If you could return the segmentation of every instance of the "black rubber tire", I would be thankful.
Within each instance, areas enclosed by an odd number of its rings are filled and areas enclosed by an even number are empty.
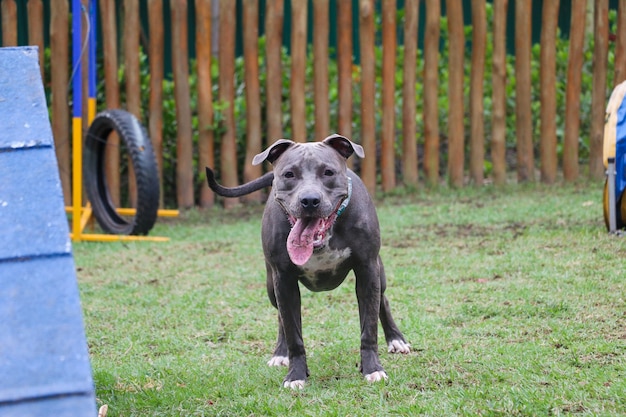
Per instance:
[[[92,205],[93,213],[100,227],[107,233],[125,235],[145,235],[151,230],[156,220],[160,196],[160,190],[157,165],[151,142],[145,129],[131,113],[123,110],[114,109],[104,111],[96,115],[88,130],[83,152],[83,179],[87,196]],[[136,215],[131,219],[127,220],[116,213],[116,208],[112,202],[105,174],[105,152],[108,138],[112,130],[116,132],[126,147],[131,161],[135,176],[137,195]]]

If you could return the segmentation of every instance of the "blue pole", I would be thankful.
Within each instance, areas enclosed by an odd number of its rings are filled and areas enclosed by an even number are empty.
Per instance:
[[[96,37],[97,9],[95,0],[90,0],[90,5],[89,13],[90,25],[88,37],[89,37],[89,57],[88,80],[88,122],[90,125],[95,117],[96,109],[96,77],[97,73],[96,62],[96,57],[97,41]]]
[[[73,32],[72,43],[72,54],[73,58],[72,73],[73,107],[73,118],[82,117],[82,65],[81,61],[82,37],[82,6],[80,0],[72,0],[72,28]]]
[[[72,172],[72,237],[73,241],[80,241],[82,230],[81,226],[82,208],[82,133],[82,66],[81,62],[82,40],[82,6],[80,0],[72,0],[72,54],[73,58],[72,73],[73,107],[72,130],[72,159],[73,163]]]

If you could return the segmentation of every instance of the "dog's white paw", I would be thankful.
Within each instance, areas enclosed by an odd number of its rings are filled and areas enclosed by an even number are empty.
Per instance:
[[[387,380],[388,378],[387,374],[383,371],[378,371],[365,375],[365,379],[370,383],[377,382],[384,380]]]
[[[288,366],[289,364],[289,358],[285,356],[274,356],[267,362],[268,366]]]
[[[388,352],[391,353],[399,353],[406,354],[410,353],[410,345],[407,343],[401,340],[397,339],[391,341],[388,345]]]
[[[284,388],[289,388],[293,390],[301,390],[303,389],[305,385],[305,381],[303,380],[297,380],[293,381],[286,381],[282,384]]]

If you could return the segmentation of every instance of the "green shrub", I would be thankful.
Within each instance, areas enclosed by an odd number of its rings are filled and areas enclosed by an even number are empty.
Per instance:
[[[163,83],[163,148],[164,196],[165,205],[169,207],[176,206],[176,117],[172,79],[165,79]],[[592,62],[593,38],[588,36],[583,67],[580,116],[581,124],[579,150],[579,160],[584,163],[589,157],[589,141],[592,74]],[[493,33],[491,29],[493,18],[492,4],[487,4],[487,15],[488,23],[485,67],[484,100],[485,145],[486,154],[485,169],[489,174],[492,112],[492,71]],[[245,154],[246,126],[246,107],[243,57],[237,57],[235,63],[235,91],[234,108],[238,149],[238,168],[241,176]],[[557,133],[559,158],[563,152],[565,93],[567,81],[568,40],[558,35],[556,48],[557,66]],[[441,20],[441,50],[439,64],[439,126],[444,145],[447,130],[448,102],[448,77],[447,22],[444,16]],[[507,130],[506,143],[511,155],[515,150],[516,139],[515,124],[515,87],[514,56],[507,55]],[[538,155],[540,137],[539,66],[540,45],[535,44],[532,49],[532,114],[535,150]],[[283,138],[291,137],[291,113],[289,95],[290,57],[284,47],[281,53],[283,73],[282,84]],[[213,58],[211,71],[213,82],[215,148],[218,156],[220,148],[220,134],[223,130],[223,111],[230,103],[219,103],[218,86],[219,71],[217,57]],[[417,98],[416,121],[418,146],[423,146],[423,62],[422,51],[418,51],[415,93]],[[314,131],[313,55],[310,47],[307,54],[306,79],[306,124],[308,133]],[[399,154],[402,142],[401,130],[403,46],[399,46],[397,50],[396,75],[396,107],[397,149]],[[353,72],[353,140],[360,143],[361,129],[360,107],[361,103],[360,67],[355,66]],[[329,59],[330,132],[335,131],[337,126],[337,62],[333,59]],[[192,119],[194,146],[197,146],[197,80],[196,63],[192,61],[190,75]],[[465,72],[465,106],[466,136],[469,137],[469,94],[471,59],[471,49],[468,45],[466,49]],[[266,85],[265,39],[259,38],[259,71],[262,107],[265,103]],[[142,51],[141,60],[142,104],[148,109],[150,73],[146,56]],[[375,49],[376,59],[376,108],[381,109],[381,77],[382,47],[378,44]],[[197,190],[205,186],[202,167],[195,166]],[[614,54],[612,48],[609,52],[608,83],[612,85]],[[99,76],[99,104],[103,107],[104,78]],[[122,103],[124,101],[124,67],[119,72]],[[381,111],[376,113],[376,137],[380,137]],[[616,24],[615,11],[610,12],[610,28],[614,33]],[[398,32],[402,31],[403,11],[398,11]],[[470,46],[472,29],[470,25],[466,29],[466,41]],[[262,111],[262,132],[266,132],[265,107]],[[441,166],[445,170],[447,156],[444,152],[441,156],[443,162]],[[264,143],[270,143],[278,138],[264,138]],[[144,122],[147,126],[148,113],[144,111]],[[219,157],[215,157],[216,167],[219,171]],[[380,18],[376,24],[380,29]]]

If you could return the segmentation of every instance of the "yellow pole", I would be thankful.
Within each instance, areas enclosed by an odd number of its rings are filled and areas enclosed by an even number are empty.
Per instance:
[[[82,121],[81,117],[74,117],[72,121],[73,133],[73,145],[72,194],[72,200],[73,209],[72,220],[73,241],[80,241],[82,232],[81,221],[82,199]]]
[[[96,98],[94,97],[89,97],[88,100],[88,126],[90,126],[94,119],[96,114]]]

